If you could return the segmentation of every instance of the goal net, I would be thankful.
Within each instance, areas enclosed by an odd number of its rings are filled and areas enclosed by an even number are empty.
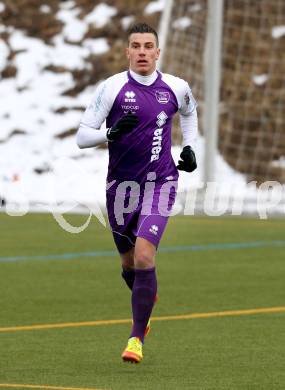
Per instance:
[[[285,184],[285,18],[285,2],[281,0],[224,0],[223,21],[222,58],[219,112],[218,150],[230,166],[246,176],[247,181],[255,180],[259,183],[270,180]],[[162,67],[163,71],[179,75],[189,81],[194,95],[199,102],[200,130],[203,135],[204,87],[204,60],[207,24],[208,0],[180,0],[174,2],[171,13]]]

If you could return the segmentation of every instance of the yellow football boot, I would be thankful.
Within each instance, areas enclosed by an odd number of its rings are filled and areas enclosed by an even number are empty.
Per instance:
[[[123,352],[122,355],[122,359],[127,362],[135,363],[139,363],[143,358],[142,349],[142,344],[141,340],[137,337],[130,337],[128,341],[127,346]]]

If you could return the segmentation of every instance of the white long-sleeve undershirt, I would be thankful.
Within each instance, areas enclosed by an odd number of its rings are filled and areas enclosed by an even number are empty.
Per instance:
[[[80,126],[77,132],[76,136],[76,140],[77,144],[81,149],[86,148],[95,147],[108,141],[107,139],[107,135],[106,134],[108,129],[107,129],[103,126],[99,129],[92,128],[83,124],[80,124]]]
[[[182,134],[182,145],[183,147],[189,145],[195,151],[198,133],[198,120],[197,111],[195,108],[194,110],[191,114],[187,116],[183,115],[180,114],[180,126]]]
[[[104,126],[100,129],[95,129],[87,126],[83,124],[81,124],[77,133],[76,140],[79,148],[86,148],[95,147],[108,141],[106,134],[107,130]],[[189,145],[195,150],[196,140],[197,140],[198,126],[197,112],[196,109],[188,116],[180,115],[180,125],[182,133],[182,147]],[[191,131],[188,130],[191,129]]]
[[[148,86],[154,83],[155,80],[157,79],[158,75],[157,71],[155,70],[152,74],[144,76],[136,73],[132,70],[130,68],[130,72],[131,76],[139,83]]]

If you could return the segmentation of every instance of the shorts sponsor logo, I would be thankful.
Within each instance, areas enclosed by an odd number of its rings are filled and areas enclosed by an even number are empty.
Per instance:
[[[170,98],[170,96],[169,92],[163,91],[156,91],[155,93],[157,101],[161,104],[165,104],[169,102]]]
[[[149,232],[150,232],[155,235],[159,234],[158,233],[158,226],[156,225],[152,225],[149,230]]]
[[[126,92],[125,93],[125,102],[129,102],[131,103],[136,102],[135,95],[136,94],[132,91],[128,91]]]
[[[156,123],[159,127],[160,128],[155,129],[154,133],[153,138],[151,153],[151,162],[155,161],[159,159],[159,155],[161,151],[162,147],[162,139],[163,127],[162,127],[165,123],[167,118],[168,118],[167,114],[163,111],[157,116],[158,119]]]

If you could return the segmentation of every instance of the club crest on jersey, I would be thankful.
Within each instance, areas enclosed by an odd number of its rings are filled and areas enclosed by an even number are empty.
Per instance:
[[[155,91],[156,98],[157,100],[160,104],[164,104],[168,103],[170,99],[170,95],[169,92],[163,91]]]
[[[125,94],[125,102],[136,102],[135,95],[136,94],[132,91],[126,91]]]

